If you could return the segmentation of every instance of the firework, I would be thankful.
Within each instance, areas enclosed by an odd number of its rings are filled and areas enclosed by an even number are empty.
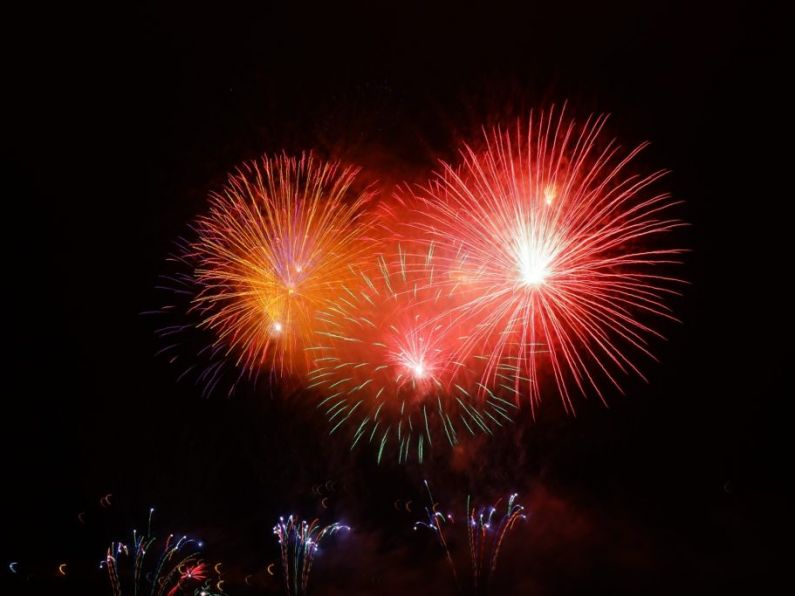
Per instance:
[[[467,511],[466,522],[470,569],[470,585],[463,586],[446,536],[447,526],[454,524],[454,516],[439,512],[426,480],[425,484],[431,504],[426,510],[427,516],[426,520],[415,522],[415,530],[421,527],[431,529],[444,552],[459,591],[476,594],[488,594],[490,580],[496,571],[499,556],[504,540],[519,520],[525,518],[523,507],[516,503],[517,494],[510,495],[505,501],[505,505],[501,510],[501,500],[492,506],[476,508],[471,504],[471,496],[467,495]]]
[[[505,508],[499,517],[495,518],[500,506],[500,502],[493,506],[478,508],[472,507],[470,495],[467,499],[467,532],[472,572],[473,585],[476,592],[482,592],[488,589],[489,580],[496,570],[499,555],[504,539],[519,519],[524,519],[523,507],[515,503],[518,494],[512,494],[506,500]]]
[[[533,409],[540,399],[540,372],[548,370],[567,410],[571,410],[573,389],[585,395],[592,390],[604,401],[602,386],[606,381],[620,389],[620,375],[642,374],[634,361],[639,353],[653,358],[648,340],[661,336],[652,325],[661,318],[674,319],[666,302],[681,282],[668,274],[668,266],[677,263],[682,250],[664,246],[668,233],[684,224],[667,215],[676,202],[652,189],[665,172],[637,175],[632,163],[645,144],[627,152],[602,136],[606,118],[600,115],[580,124],[553,110],[505,130],[498,127],[485,134],[483,147],[464,146],[460,153],[462,163],[455,167],[444,163],[435,181],[416,193],[423,210],[412,226],[449,257],[442,279],[456,279],[462,300],[455,308],[454,319],[472,330],[458,347],[454,358],[463,362],[476,348],[491,353],[482,382],[483,386],[499,385],[499,364],[508,362],[520,372],[514,376],[516,393],[527,391]]]
[[[279,540],[282,570],[285,583],[285,593],[289,596],[299,596],[307,593],[311,569],[320,544],[325,538],[333,535],[342,530],[349,530],[349,527],[336,522],[327,526],[321,526],[318,519],[309,522],[300,520],[291,515],[287,519],[281,518],[272,530]]]
[[[437,510],[437,504],[433,498],[427,479],[424,483],[429,496],[429,505],[426,509],[427,518],[423,521],[416,522],[414,526],[414,530],[424,527],[433,531],[437,540],[445,553],[446,559],[450,568],[456,584],[460,591],[461,587],[455,562],[449,547],[445,531],[446,524],[455,522],[451,514],[445,514]]]
[[[199,559],[199,550],[203,546],[201,542],[184,536],[178,539],[171,535],[163,542],[157,558],[146,556],[158,549],[158,539],[152,535],[151,524],[154,509],[150,509],[146,534],[140,534],[134,529],[131,543],[112,542],[100,567],[106,569],[114,596],[129,594],[157,596],[172,596],[192,586],[199,588],[209,575],[206,564]],[[120,564],[122,558],[130,558],[130,564],[125,573]]]
[[[283,156],[247,163],[230,176],[222,191],[212,195],[209,213],[199,218],[195,226],[197,237],[190,245],[185,258],[195,265],[194,278],[200,288],[191,305],[200,320],[199,326],[214,334],[213,348],[220,351],[236,365],[254,375],[264,369],[281,376],[300,370],[305,361],[303,349],[312,333],[315,312],[322,302],[335,293],[349,275],[348,267],[364,250],[363,239],[367,226],[363,224],[364,207],[370,196],[370,192],[353,190],[358,170],[322,162],[310,154],[297,158]]]
[[[324,410],[331,424],[331,435],[343,428],[351,429],[352,450],[360,441],[376,445],[379,463],[388,447],[394,447],[401,463],[416,455],[421,462],[427,448],[443,435],[451,446],[458,442],[460,433],[492,432],[511,420],[513,405],[492,392],[481,398],[473,392],[474,378],[470,365],[452,358],[463,331],[443,318],[455,306],[455,287],[438,283],[433,247],[424,251],[414,252],[399,245],[378,255],[373,266],[356,270],[357,276],[318,315],[318,341],[307,350],[313,356],[313,367],[308,376],[308,387],[323,395],[318,407]]]

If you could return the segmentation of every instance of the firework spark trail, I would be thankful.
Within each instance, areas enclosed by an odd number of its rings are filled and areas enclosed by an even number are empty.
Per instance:
[[[202,543],[184,536],[175,541],[173,534],[166,539],[160,556],[149,572],[145,572],[146,556],[156,543],[158,539],[152,535],[151,524],[154,509],[150,509],[146,535],[138,534],[137,530],[133,530],[132,541],[129,546],[125,543],[113,541],[107,550],[105,558],[100,564],[100,568],[106,568],[114,596],[121,596],[125,593],[131,593],[135,596],[147,594],[154,596],[173,595],[186,583],[203,581],[206,577],[204,563],[198,559]],[[131,580],[125,592],[125,576],[120,572],[119,561],[122,556],[128,557],[132,556]]]
[[[200,325],[216,334],[215,347],[222,347],[225,355],[253,375],[267,368],[280,377],[300,370],[305,363],[303,348],[312,334],[315,311],[322,302],[337,291],[349,274],[348,266],[365,252],[364,236],[368,227],[363,220],[370,192],[353,190],[358,170],[320,161],[310,153],[297,158],[280,156],[247,163],[230,176],[224,190],[212,196],[209,213],[199,218],[195,226],[197,237],[191,244],[186,259],[196,263],[195,277],[201,288],[192,305],[201,317]]]
[[[471,505],[471,495],[467,496],[467,514],[466,518],[467,538],[471,572],[471,586],[463,586],[445,532],[445,523],[454,524],[453,516],[439,512],[426,479],[425,485],[431,505],[426,508],[427,520],[415,522],[414,529],[424,527],[432,530],[444,552],[459,591],[470,591],[475,594],[488,594],[490,580],[496,571],[499,556],[504,540],[520,519],[525,519],[524,508],[516,503],[517,494],[510,495],[506,501],[506,506],[501,517],[495,521],[495,516],[500,508],[500,500],[493,506],[477,508]]]
[[[278,539],[280,547],[282,569],[285,583],[285,593],[289,596],[298,596],[306,594],[314,558],[320,544],[326,537],[331,536],[342,530],[351,530],[348,526],[336,522],[327,526],[320,526],[318,518],[309,522],[299,520],[291,515],[286,519],[280,518],[273,530]]]
[[[453,523],[453,518],[451,514],[445,515],[437,510],[437,505],[434,501],[428,481],[424,480],[430,503],[429,507],[426,507],[427,521],[419,521],[414,524],[414,531],[421,527],[425,527],[433,531],[439,543],[443,549],[457,588],[460,592],[461,588],[458,576],[457,569],[448,545],[444,525],[448,522]]]
[[[436,282],[436,264],[433,247],[418,252],[398,244],[391,250],[385,250],[377,258],[374,266],[358,268],[355,283],[345,284],[339,296],[318,313],[317,343],[306,349],[314,358],[307,387],[323,395],[318,407],[324,410],[331,424],[330,435],[347,424],[353,429],[351,450],[363,441],[376,445],[378,462],[390,445],[396,445],[398,462],[406,462],[415,453],[421,463],[427,449],[433,445],[435,432],[443,433],[450,445],[458,444],[460,431],[491,433],[511,420],[514,404],[489,391],[485,398],[478,397],[472,387],[475,380],[470,370],[475,364],[456,361],[452,355],[463,331],[442,318],[454,306],[454,287],[444,287]]]
[[[472,332],[458,348],[456,358],[465,362],[474,349],[487,345],[491,354],[483,382],[486,387],[498,383],[498,362],[511,361],[521,370],[514,380],[523,379],[534,412],[540,398],[539,359],[545,358],[567,411],[573,411],[571,393],[574,388],[584,395],[591,389],[604,401],[600,381],[606,380],[621,390],[617,373],[643,376],[630,355],[638,352],[652,358],[648,339],[661,336],[644,319],[674,318],[666,301],[682,282],[666,273],[667,267],[678,263],[683,250],[654,246],[684,223],[666,215],[677,202],[651,188],[666,172],[640,176],[631,171],[632,162],[645,145],[624,153],[615,141],[601,140],[606,116],[591,117],[582,125],[553,110],[530,118],[525,128],[519,121],[513,131],[496,128],[485,134],[484,148],[463,147],[459,168],[445,164],[434,182],[415,192],[423,210],[413,227],[448,256],[447,274],[438,280],[457,278],[465,299],[455,310],[455,319],[470,324]]]
[[[166,596],[174,596],[183,589],[185,583],[190,583],[203,582],[208,578],[206,562],[199,562],[195,564],[185,563],[178,566],[179,577],[176,582]],[[204,584],[196,587],[195,591],[203,590]]]

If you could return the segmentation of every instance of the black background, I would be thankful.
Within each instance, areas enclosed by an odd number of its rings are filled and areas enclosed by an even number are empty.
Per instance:
[[[149,505],[155,506],[157,529],[199,533],[207,543],[208,561],[223,561],[229,594],[279,591],[264,569],[277,555],[270,527],[282,512],[344,520],[355,530],[321,554],[312,579],[317,594],[449,593],[452,585],[433,539],[410,531],[417,514],[395,511],[410,498],[420,510],[423,478],[431,480],[436,499],[459,511],[468,491],[484,501],[517,490],[532,515],[507,542],[495,593],[574,594],[764,593],[780,575],[789,518],[783,488],[792,467],[785,453],[788,391],[782,391],[790,267],[783,264],[789,193],[779,181],[787,115],[777,104],[784,72],[774,34],[765,26],[779,17],[729,2],[702,6],[570,4],[409,7],[403,4],[311,7],[172,4],[123,8],[31,6],[8,14],[5,25],[12,163],[3,191],[5,333],[3,434],[5,515],[0,573],[15,593],[108,593],[97,565],[108,542],[143,524]],[[437,157],[452,158],[457,140],[475,138],[479,126],[567,100],[573,115],[610,111],[610,131],[629,145],[653,140],[640,165],[671,168],[666,187],[687,203],[680,214],[693,224],[683,239],[691,249],[683,275],[692,283],[675,306],[683,322],[663,329],[669,340],[656,348],[661,364],[645,366],[651,382],[630,384],[627,396],[611,395],[610,408],[580,400],[577,419],[563,416],[554,405],[473,453],[440,454],[426,466],[375,466],[371,452],[354,453],[327,439],[317,412],[299,399],[274,399],[262,388],[207,399],[156,353],[155,323],[140,314],[162,300],[154,289],[172,244],[234,165],[265,152],[308,149],[361,164],[384,184],[427,177]],[[98,503],[106,493],[113,493],[111,508]],[[19,561],[15,575],[5,565]]]

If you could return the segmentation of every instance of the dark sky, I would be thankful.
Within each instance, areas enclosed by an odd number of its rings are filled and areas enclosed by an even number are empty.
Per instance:
[[[109,540],[142,526],[149,506],[156,506],[158,528],[202,535],[210,561],[225,561],[230,595],[279,590],[262,570],[277,555],[270,527],[282,512],[344,520],[355,529],[316,563],[315,594],[451,594],[443,558],[430,538],[410,531],[416,516],[394,510],[395,500],[423,503],[422,479],[430,479],[437,499],[460,512],[467,492],[487,501],[516,490],[532,514],[506,544],[495,594],[743,594],[768,592],[780,575],[789,514],[783,487],[789,479],[783,371],[790,265],[782,265],[789,194],[779,180],[783,158],[775,158],[788,114],[777,106],[785,70],[775,34],[765,26],[781,17],[729,2],[706,5],[563,3],[408,8],[405,4],[318,7],[275,5],[197,7],[194,3],[130,7],[32,6],[6,15],[12,167],[4,186],[4,310],[11,333],[4,348],[4,494],[9,500],[3,525],[0,576],[17,593],[109,593],[97,565]],[[364,165],[384,184],[426,177],[438,156],[451,158],[456,139],[471,138],[481,124],[525,114],[532,107],[567,101],[573,113],[611,112],[610,131],[629,144],[652,140],[642,165],[672,169],[666,188],[685,202],[681,215],[693,224],[682,239],[692,250],[683,273],[692,283],[675,306],[684,323],[664,328],[668,341],[658,346],[660,365],[647,366],[650,384],[630,383],[627,396],[611,395],[609,410],[595,400],[579,402],[576,420],[549,403],[536,422],[522,421],[503,436],[454,455],[441,452],[426,466],[376,466],[369,451],[353,454],[327,438],[317,412],[300,398],[273,397],[264,386],[207,399],[156,353],[155,322],[139,313],[161,304],[155,287],[173,243],[229,169],[264,152],[310,149]],[[330,480],[326,512],[314,488]],[[259,591],[241,585],[246,574],[254,574]],[[98,505],[105,493],[114,494],[111,508]],[[67,577],[56,574],[61,562],[68,562]],[[19,561],[17,576],[7,570],[10,561]]]

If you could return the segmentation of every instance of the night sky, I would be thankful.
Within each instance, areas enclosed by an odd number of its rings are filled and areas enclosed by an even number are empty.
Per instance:
[[[285,3],[200,7],[191,2],[108,8],[66,5],[13,10],[6,20],[12,160],[3,195],[5,328],[3,444],[5,498],[0,574],[10,593],[111,593],[98,565],[109,542],[143,526],[151,505],[159,535],[174,531],[202,536],[208,561],[223,561],[228,594],[279,593],[280,584],[264,570],[279,554],[271,528],[281,513],[343,521],[354,529],[318,556],[312,579],[315,594],[454,594],[442,553],[431,537],[411,530],[425,503],[424,478],[447,509],[460,511],[469,492],[483,503],[517,491],[530,516],[507,538],[493,594],[755,594],[779,585],[790,518],[784,485],[789,479],[787,395],[783,379],[791,265],[782,265],[789,193],[779,180],[778,142],[788,117],[777,106],[784,70],[775,37],[763,24],[781,17],[731,3],[673,8],[662,2],[581,7],[559,3],[408,8],[405,4],[313,7]],[[311,150],[363,166],[382,187],[426,179],[439,157],[452,159],[458,140],[476,137],[480,127],[567,100],[573,115],[611,112],[609,131],[629,146],[651,139],[640,165],[673,170],[662,185],[685,203],[678,213],[692,225],[677,238],[691,250],[680,273],[691,283],[673,304],[681,322],[661,326],[668,340],[654,345],[660,362],[644,364],[650,382],[630,381],[624,395],[609,393],[609,409],[595,399],[579,399],[574,419],[550,395],[533,423],[527,414],[500,436],[455,450],[437,449],[425,465],[376,464],[371,449],[348,452],[348,443],[327,438],[325,421],[308,397],[262,384],[204,398],[191,378],[177,382],[179,369],[158,356],[157,321],[143,313],[163,304],[157,283],[175,243],[235,165],[266,152]],[[398,510],[411,499],[415,513]],[[98,502],[112,492],[110,508]]]

